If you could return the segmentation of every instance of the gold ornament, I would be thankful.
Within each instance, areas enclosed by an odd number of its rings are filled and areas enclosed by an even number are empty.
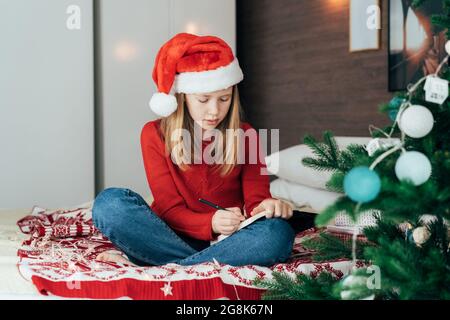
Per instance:
[[[415,228],[412,235],[415,243],[419,246],[423,245],[429,238],[431,234],[427,227],[422,227]]]

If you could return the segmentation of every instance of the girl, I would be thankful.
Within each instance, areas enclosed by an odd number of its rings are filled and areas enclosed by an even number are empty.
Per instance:
[[[96,197],[92,210],[94,225],[105,235],[136,265],[163,265],[169,263],[189,265],[216,260],[221,263],[239,266],[249,264],[268,266],[285,261],[291,254],[296,228],[290,222],[294,210],[288,203],[271,197],[268,176],[264,171],[265,165],[249,145],[258,145],[258,138],[255,130],[240,118],[240,106],[237,85],[244,78],[241,69],[229,46],[221,38],[180,33],[164,44],[157,55],[153,72],[153,77],[159,92],[152,96],[149,107],[163,119],[148,122],[143,128],[141,134],[141,144],[145,171],[154,200],[150,207],[139,194],[124,188],[107,188]],[[267,216],[236,232],[240,223],[247,218],[265,210]],[[130,263],[122,257],[105,254],[98,259]],[[204,198],[228,210],[217,210],[198,200]],[[311,219],[301,223],[300,229],[310,228],[313,224]],[[219,242],[211,244],[221,234],[230,236]],[[250,138],[250,143],[244,143],[242,136]],[[210,160],[222,158],[211,164]]]

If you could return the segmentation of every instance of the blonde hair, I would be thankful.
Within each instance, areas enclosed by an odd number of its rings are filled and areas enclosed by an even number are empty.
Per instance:
[[[194,150],[186,151],[186,145],[182,133],[183,129],[188,131],[191,137],[190,146],[194,146],[194,121],[190,115],[187,106],[184,92],[175,94],[178,104],[177,110],[169,116],[161,119],[160,129],[160,133],[165,142],[166,155],[172,154],[172,159],[179,167],[183,172],[190,168],[188,159],[194,159]],[[230,173],[234,168],[237,162],[238,151],[241,146],[238,137],[234,134],[229,137],[226,133],[226,129],[232,129],[233,134],[241,125],[241,115],[242,113],[237,85],[233,85],[231,105],[226,116],[216,128],[221,132],[223,139],[223,153],[224,157],[223,162],[218,165],[216,163],[215,171],[219,171],[222,177]],[[183,147],[183,153],[172,152],[174,148],[181,144]],[[185,157],[189,151],[189,158]]]

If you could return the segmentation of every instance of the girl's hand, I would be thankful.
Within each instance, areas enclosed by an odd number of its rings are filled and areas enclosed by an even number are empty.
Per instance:
[[[293,206],[287,202],[277,199],[269,198],[264,200],[256,207],[250,212],[251,217],[252,216],[266,210],[269,212],[266,214],[266,218],[279,217],[287,220],[291,218],[293,214]]]
[[[231,234],[236,231],[240,224],[246,218],[241,214],[241,209],[236,207],[226,208],[226,209],[231,211],[217,210],[212,219],[212,229],[214,233],[219,234],[227,235]]]

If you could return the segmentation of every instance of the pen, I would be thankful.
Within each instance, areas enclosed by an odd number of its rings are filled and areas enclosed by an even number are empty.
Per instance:
[[[220,210],[231,211],[218,205],[204,199],[200,198],[199,197],[199,201],[214,208],[215,208]]]

